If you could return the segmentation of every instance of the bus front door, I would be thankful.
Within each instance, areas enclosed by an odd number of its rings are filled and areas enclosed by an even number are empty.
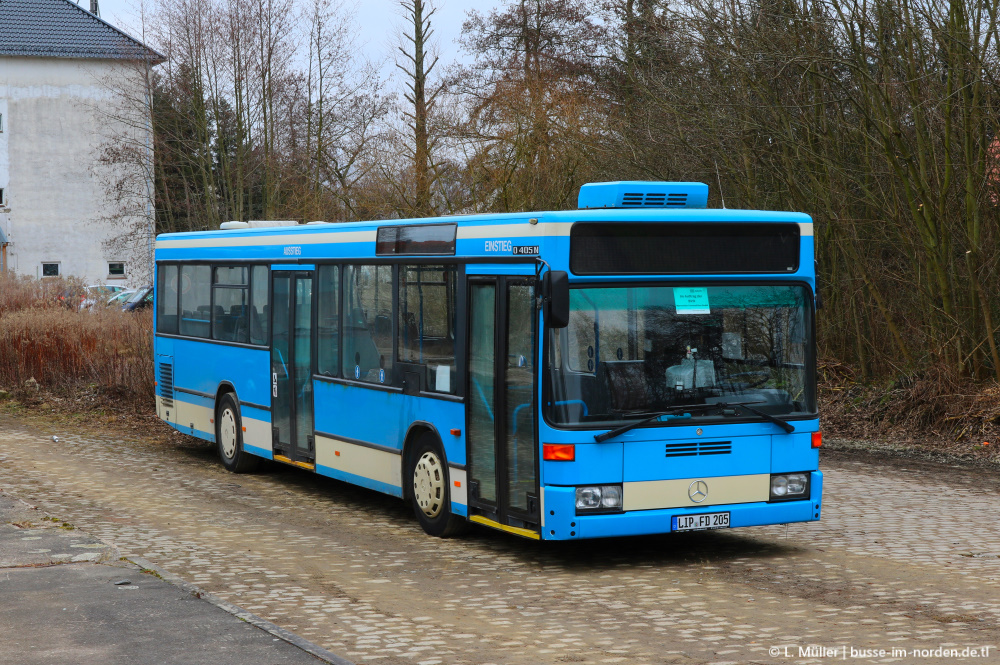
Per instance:
[[[538,533],[540,523],[538,469],[535,417],[535,364],[536,316],[533,281],[520,277],[475,278],[469,280],[469,306],[470,326],[467,398],[468,402],[467,427],[470,519]]]
[[[272,269],[272,312],[271,316],[272,336],[271,363],[272,425],[272,441],[275,459],[311,467],[315,460],[313,429],[312,369],[312,335],[313,281],[312,272]]]

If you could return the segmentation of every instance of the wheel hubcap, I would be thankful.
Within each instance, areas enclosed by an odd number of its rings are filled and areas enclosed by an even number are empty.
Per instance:
[[[427,517],[432,518],[437,517],[442,511],[445,491],[444,475],[440,459],[432,452],[428,451],[424,453],[418,461],[414,469],[413,484],[414,498],[417,504]]]
[[[237,436],[235,416],[229,408],[223,410],[220,420],[220,440],[222,453],[226,459],[233,459],[236,453],[237,441]]]

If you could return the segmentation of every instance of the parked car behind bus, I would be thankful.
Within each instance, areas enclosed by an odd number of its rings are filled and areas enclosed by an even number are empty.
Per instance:
[[[122,311],[132,311],[142,309],[152,304],[153,300],[153,288],[150,284],[138,289],[126,300],[122,306]]]
[[[108,299],[106,304],[110,306],[116,306],[120,308],[136,291],[136,289],[125,289],[116,293],[109,298]]]
[[[124,290],[124,287],[116,285],[92,285],[85,287],[84,293],[81,296],[80,309],[88,309],[99,303],[108,303],[110,297],[113,297]]]

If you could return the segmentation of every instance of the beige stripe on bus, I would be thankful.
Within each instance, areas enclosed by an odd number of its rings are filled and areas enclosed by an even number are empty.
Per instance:
[[[691,478],[674,480],[623,482],[623,507],[625,511],[686,507],[692,508],[716,505],[768,501],[770,491],[770,474],[754,474],[750,475],[719,477]],[[692,483],[703,481],[707,486],[707,494],[702,501],[696,502],[690,498],[689,493]]]
[[[517,237],[569,236],[573,222],[558,222],[540,223],[533,226],[526,221],[514,224],[458,226],[457,239],[507,239]]]
[[[371,230],[316,233],[307,233],[284,235],[269,235],[234,237],[222,235],[208,238],[157,240],[156,249],[233,247],[242,246],[295,246],[334,243],[363,242],[375,242],[376,236],[376,229]]]

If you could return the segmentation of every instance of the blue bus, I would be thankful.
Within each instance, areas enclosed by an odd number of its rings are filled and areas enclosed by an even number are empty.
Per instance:
[[[215,231],[159,235],[156,246],[155,358],[157,415],[179,431],[216,443],[221,461],[231,472],[249,472],[268,459],[409,500],[424,531],[435,536],[453,535],[472,522],[533,539],[558,540],[662,533],[819,520],[822,494],[815,368],[816,284],[812,220],[800,213],[707,209],[708,187],[702,183],[612,182],[583,185],[577,210],[362,222],[267,225],[232,221]]]

